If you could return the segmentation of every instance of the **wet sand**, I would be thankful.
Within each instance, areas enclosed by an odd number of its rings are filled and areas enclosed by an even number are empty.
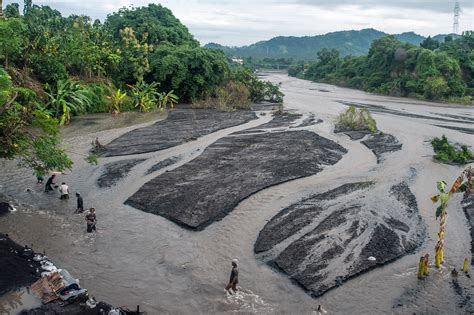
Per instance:
[[[446,266],[441,272],[432,269],[429,278],[420,282],[415,275],[420,254],[433,253],[438,224],[434,219],[434,207],[429,199],[436,191],[435,182],[441,179],[452,182],[464,167],[434,163],[432,149],[427,141],[444,134],[454,141],[472,144],[472,135],[435,126],[432,122],[444,126],[454,123],[421,117],[439,117],[445,113],[462,117],[474,117],[473,109],[465,106],[437,105],[404,99],[373,95],[358,91],[294,79],[281,74],[271,74],[265,78],[282,83],[286,108],[304,115],[292,125],[297,126],[312,115],[324,122],[295,129],[313,131],[349,150],[336,165],[326,167],[316,175],[294,180],[261,190],[242,201],[223,219],[198,232],[187,230],[164,218],[129,207],[123,203],[146,183],[159,175],[175,169],[200,156],[207,147],[230,134],[270,122],[271,115],[261,116],[242,125],[226,128],[161,151],[129,155],[125,159],[145,159],[112,187],[100,189],[96,184],[107,163],[124,160],[124,157],[102,157],[98,166],[90,166],[83,159],[96,136],[105,144],[134,129],[147,126],[154,122],[143,122],[139,125],[103,130],[96,125],[87,127],[71,125],[65,140],[74,152],[74,171],[60,176],[58,180],[68,182],[73,193],[78,190],[83,194],[86,207],[95,206],[98,210],[98,233],[92,236],[85,233],[84,217],[73,214],[76,200],[60,201],[58,194],[44,194],[43,187],[36,187],[33,172],[17,168],[13,161],[0,162],[2,191],[14,195],[25,204],[16,213],[0,218],[0,231],[8,233],[23,244],[32,244],[79,278],[95,297],[117,305],[139,305],[151,314],[159,313],[198,314],[234,313],[310,314],[320,304],[332,314],[415,313],[466,313],[466,308],[460,306],[461,296],[452,284],[449,272],[451,267],[461,268],[464,257],[470,254],[471,238],[466,218],[460,206],[461,196],[456,195],[451,199],[448,210],[449,214],[446,230]],[[375,181],[382,189],[391,187],[405,180],[416,198],[421,217],[426,226],[427,239],[412,255],[407,255],[389,264],[358,276],[314,299],[282,273],[272,268],[254,252],[255,241],[267,222],[282,210],[304,199],[349,183]],[[402,150],[385,154],[384,162],[378,164],[375,156],[366,146],[342,134],[333,134],[336,115],[347,108],[341,101],[378,105],[419,116],[415,117],[396,115],[389,112],[373,113],[379,128],[397,138],[402,145]],[[230,270],[230,260],[236,256],[240,262],[240,284],[244,290],[239,296],[229,297],[223,292]],[[472,280],[460,276],[458,282],[464,297],[472,295]],[[183,157],[174,163],[145,175],[153,165],[176,156]],[[470,128],[471,122],[450,117],[460,128]]]

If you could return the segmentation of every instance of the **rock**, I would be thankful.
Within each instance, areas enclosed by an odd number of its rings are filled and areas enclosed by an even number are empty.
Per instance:
[[[201,155],[184,165],[160,175],[147,183],[126,201],[127,204],[141,210],[159,215],[188,228],[199,230],[227,215],[241,201],[259,190],[294,179],[316,174],[322,170],[325,165],[331,165],[339,161],[346,150],[338,144],[308,131],[271,132],[270,133],[229,136],[221,139],[205,149]]]
[[[8,213],[14,209],[14,208],[11,204],[10,199],[6,196],[0,193],[0,216],[8,214]]]

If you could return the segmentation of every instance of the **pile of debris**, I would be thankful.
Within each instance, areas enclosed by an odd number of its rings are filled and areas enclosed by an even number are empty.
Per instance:
[[[97,302],[94,298],[89,296],[88,291],[80,286],[79,280],[74,278],[67,270],[58,268],[43,254],[36,253],[30,248],[26,246],[23,247],[11,240],[7,234],[0,234],[0,264],[2,267],[0,271],[0,297],[17,288],[23,287],[27,287],[32,293],[38,297],[42,304],[40,307],[28,310],[23,310],[20,314],[30,315],[55,314],[111,315],[134,314],[144,314],[138,311],[131,311],[125,308],[115,308],[108,304],[103,302]]]

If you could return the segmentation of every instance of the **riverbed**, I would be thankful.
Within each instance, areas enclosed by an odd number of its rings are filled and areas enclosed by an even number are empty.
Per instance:
[[[114,305],[139,306],[151,314],[201,314],[228,313],[311,314],[320,304],[331,314],[417,313],[454,314],[467,312],[461,301],[473,296],[473,285],[470,279],[460,276],[458,281],[463,290],[461,295],[453,289],[450,273],[452,267],[461,268],[464,257],[471,257],[471,239],[468,224],[460,205],[462,195],[456,195],[450,200],[446,230],[445,267],[440,271],[432,269],[428,279],[419,282],[416,276],[418,260],[421,254],[428,253],[433,257],[438,224],[434,217],[435,209],[429,198],[436,193],[436,180],[453,182],[464,167],[441,164],[434,161],[430,139],[443,134],[453,141],[474,145],[472,134],[463,131],[473,129],[474,108],[460,105],[438,104],[369,94],[364,92],[300,80],[279,73],[266,75],[264,79],[282,83],[286,109],[303,115],[294,122],[296,127],[311,116],[323,122],[305,125],[304,130],[313,132],[342,146],[348,151],[336,164],[327,166],[316,174],[262,189],[243,200],[228,214],[200,231],[189,230],[163,217],[136,209],[123,203],[145,184],[163,173],[172,171],[199,157],[207,148],[220,140],[248,129],[254,131],[272,120],[270,113],[258,112],[256,119],[215,131],[162,150],[121,156],[100,157],[98,166],[91,166],[83,160],[95,138],[106,144],[134,129],[147,127],[166,116],[159,114],[149,121],[121,119],[120,128],[115,128],[112,116],[89,121],[86,117],[74,123],[63,131],[64,143],[68,145],[75,163],[73,171],[58,177],[57,182],[67,181],[73,193],[79,191],[84,196],[85,206],[97,208],[98,230],[97,234],[86,234],[83,215],[74,214],[76,198],[64,202],[55,194],[45,195],[31,171],[17,168],[13,161],[1,161],[0,190],[20,200],[18,211],[0,219],[0,231],[7,233],[20,244],[27,244],[40,251],[81,280],[81,285],[88,288],[91,294]],[[348,183],[361,182],[377,182],[388,187],[405,181],[416,198],[420,215],[427,229],[423,243],[412,253],[352,279],[314,299],[284,274],[268,265],[264,257],[254,253],[254,245],[264,225],[282,210],[312,195],[320,194]],[[373,111],[379,129],[395,137],[402,145],[401,150],[384,154],[381,164],[369,148],[343,134],[333,133],[336,116],[347,107],[347,102],[390,109]],[[144,160],[133,166],[125,177],[109,187],[99,188],[97,181],[107,164],[126,159]],[[224,293],[233,258],[239,258],[241,294],[231,297]],[[147,174],[153,166],[169,158],[176,161]]]

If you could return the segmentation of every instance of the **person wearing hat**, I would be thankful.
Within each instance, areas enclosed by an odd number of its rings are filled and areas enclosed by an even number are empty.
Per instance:
[[[83,213],[84,211],[83,199],[80,193],[78,192],[76,192],[77,202],[77,208],[76,213]]]
[[[232,269],[229,282],[225,289],[226,290],[231,294],[233,293],[230,291],[231,287],[233,291],[236,292],[237,292],[238,277],[239,273],[238,266],[238,261],[237,259],[233,259],[232,262]]]

